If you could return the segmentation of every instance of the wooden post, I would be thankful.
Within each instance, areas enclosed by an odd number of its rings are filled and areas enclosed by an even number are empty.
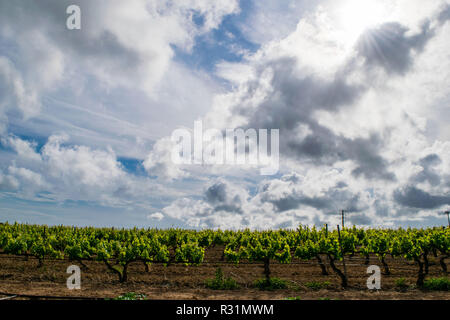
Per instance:
[[[328,224],[325,224],[326,236],[327,239],[328,237]],[[325,260],[328,261],[329,259],[328,260],[328,255],[325,255]],[[326,267],[325,270],[326,272]]]
[[[448,225],[450,228],[450,211],[446,211],[445,214],[447,215],[448,221]]]
[[[347,279],[348,282],[346,267],[345,260],[345,254],[344,254],[342,245],[340,233],[340,229],[339,225],[337,225],[338,233],[338,238],[340,249],[341,249],[342,257],[344,272],[344,274]]]

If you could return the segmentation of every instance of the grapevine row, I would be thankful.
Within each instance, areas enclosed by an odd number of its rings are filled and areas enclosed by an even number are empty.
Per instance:
[[[224,246],[222,258],[229,262],[238,264],[242,261],[258,262],[262,264],[266,281],[270,282],[270,267],[271,261],[288,264],[295,258],[307,261],[317,261],[323,274],[327,276],[329,268],[340,277],[342,287],[348,287],[347,273],[335,262],[358,255],[365,259],[368,265],[371,254],[377,256],[386,275],[391,272],[385,260],[387,254],[394,258],[402,257],[417,264],[417,285],[422,287],[429,268],[429,259],[431,255],[438,258],[443,272],[447,273],[446,259],[450,256],[450,228],[406,229],[362,229],[354,227],[331,231],[326,228],[319,229],[301,226],[294,230],[259,231],[243,230],[239,231],[166,229],[122,229],[83,227],[52,226],[0,223],[0,252],[16,255],[32,256],[38,259],[40,268],[46,259],[68,259],[79,262],[82,266],[86,267],[83,261],[102,261],[108,269],[116,274],[120,282],[127,282],[128,275],[127,268],[131,262],[142,262],[147,270],[151,263],[198,265],[203,262],[206,250],[216,246]]]

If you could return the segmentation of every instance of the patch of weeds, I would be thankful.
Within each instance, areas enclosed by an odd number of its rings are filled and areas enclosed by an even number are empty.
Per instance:
[[[424,281],[424,288],[428,290],[439,291],[449,291],[450,287],[450,279],[448,278],[443,277],[441,278],[431,278]]]
[[[271,291],[279,289],[287,289],[289,286],[288,281],[282,279],[276,278],[270,278],[270,280],[264,279],[260,279],[255,281],[254,286],[260,289],[261,290],[266,290]]]
[[[406,279],[404,278],[400,278],[396,280],[395,281],[395,285],[399,290],[404,291],[409,288],[409,286],[406,282]]]
[[[299,297],[288,297],[283,300],[301,300],[301,298]]]
[[[329,287],[332,284],[328,281],[321,282],[319,281],[313,281],[305,283],[305,286],[310,289],[315,290],[325,289]]]
[[[215,290],[229,290],[238,289],[239,287],[235,280],[230,277],[225,278],[225,277],[221,268],[217,268],[214,279],[208,279],[205,284],[207,288]]]
[[[146,300],[146,295],[144,294],[137,293],[131,292],[129,292],[112,299],[113,300]]]

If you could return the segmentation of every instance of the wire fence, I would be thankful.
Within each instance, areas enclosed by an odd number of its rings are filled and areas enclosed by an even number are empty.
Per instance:
[[[94,297],[86,296],[64,296],[44,295],[40,295],[22,294],[16,293],[0,292],[0,295],[6,296],[7,297],[0,298],[0,300],[8,300],[18,298],[38,299],[59,300],[104,300],[105,298]]]
[[[215,266],[236,266],[243,265],[262,266],[262,262],[254,261],[241,261],[237,263],[227,261],[218,260],[214,261],[203,261],[197,265],[189,264],[189,267],[193,267],[205,265],[208,266],[212,265]],[[364,258],[347,258],[346,266],[366,268],[370,265],[379,265],[381,269],[383,266],[379,260],[375,258],[371,259],[367,265]],[[386,263],[391,271],[398,270],[416,271],[417,265],[416,263],[409,263],[400,259],[395,261],[395,263]],[[313,266],[319,268],[320,266],[319,262],[315,261],[295,261],[295,260],[288,263],[282,263],[275,261],[271,261],[271,265],[276,266],[302,265],[307,266]],[[172,262],[168,263],[160,262],[149,262],[149,264],[169,267],[172,266],[186,266],[186,263],[180,262]],[[42,261],[54,262],[65,263],[69,262],[71,263],[75,263],[78,261],[66,259],[68,258],[61,259],[49,258]],[[26,261],[25,256],[15,255],[8,256],[0,255],[0,259],[14,259],[24,261]],[[441,267],[437,263],[430,262],[429,267]],[[335,266],[343,266],[342,261],[335,261]],[[83,260],[84,261],[96,262],[101,264],[104,261],[88,260]],[[28,261],[37,260],[37,258],[29,256]],[[396,265],[399,263],[403,263],[410,267]],[[134,264],[145,263],[141,261],[134,261]],[[324,263],[326,266],[327,262],[325,259]]]

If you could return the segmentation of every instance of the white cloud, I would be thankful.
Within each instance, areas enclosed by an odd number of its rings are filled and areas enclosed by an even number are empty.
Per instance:
[[[271,41],[246,61],[235,64],[221,63],[217,72],[235,85],[232,91],[216,97],[213,109],[204,117],[208,126],[219,128],[241,127],[248,128],[281,128],[280,136],[283,173],[295,172],[295,182],[290,175],[260,183],[256,195],[237,202],[223,202],[217,206],[206,200],[179,199],[162,210],[166,215],[180,219],[195,227],[239,227],[265,228],[303,224],[337,223],[339,209],[351,210],[349,220],[357,225],[393,225],[407,219],[422,221],[436,215],[436,210],[450,205],[447,143],[444,129],[438,131],[441,141],[431,138],[427,121],[431,119],[447,119],[441,111],[449,94],[446,78],[446,69],[442,71],[442,61],[448,60],[444,49],[450,43],[444,38],[449,22],[437,22],[443,2],[437,2],[405,19],[394,20],[404,24],[387,23],[365,32],[355,45],[354,50],[349,50],[329,28],[334,20],[325,20],[326,8],[320,8],[318,12],[300,21],[295,31],[283,39]],[[428,159],[435,159],[437,163],[427,164]],[[232,173],[223,169],[222,176]],[[423,23],[426,17],[430,22],[429,26]],[[372,36],[372,42],[363,43]],[[393,17],[401,13],[393,11]]]
[[[28,160],[37,161],[37,162],[41,161],[41,156],[35,151],[36,145],[36,143],[29,142],[13,136],[10,136],[1,140],[3,145],[12,147],[21,159]]]
[[[164,215],[162,213],[158,212],[151,214],[147,217],[150,219],[153,219],[159,221],[163,219],[164,217]]]
[[[36,90],[33,88],[27,88],[21,75],[11,62],[4,57],[0,56],[0,132],[5,131],[6,112],[17,109],[19,110],[21,114],[27,118],[37,114],[40,108],[40,103],[38,100]]]
[[[47,186],[47,184],[41,174],[37,173],[25,168],[18,168],[14,166],[10,166],[8,169],[9,174],[13,176],[18,179],[25,188],[28,189],[28,188],[33,189],[33,191],[41,189],[45,189]]]
[[[0,3],[0,41],[8,49],[0,54],[0,94],[0,117],[1,128],[5,131],[9,122],[20,128],[26,127],[35,134],[48,136],[59,131],[67,132],[79,143],[97,147],[109,143],[118,148],[121,154],[132,151],[134,157],[142,158],[151,140],[168,133],[170,126],[186,123],[191,118],[180,116],[180,111],[192,113],[192,120],[208,108],[212,93],[218,88],[210,76],[197,72],[173,60],[175,53],[174,48],[186,52],[191,50],[197,36],[207,33],[218,27],[224,17],[239,11],[238,1],[215,2],[198,0],[177,2],[136,0],[128,1],[79,1],[82,18],[81,30],[69,30],[65,29],[66,7],[72,2],[43,0],[38,3],[4,2]],[[137,135],[146,145],[130,150],[125,146],[133,143]],[[204,23],[196,24],[194,17],[202,17]],[[10,113],[19,110],[24,119]],[[118,125],[125,130],[121,133],[117,132]]]
[[[19,4],[4,1],[0,5],[0,41],[14,54],[0,56],[0,94],[0,115],[5,133],[7,117],[16,127],[51,137],[38,152],[35,144],[10,135],[2,138],[2,144],[17,154],[11,163],[3,163],[0,175],[0,189],[31,200],[36,194],[52,201],[79,200],[131,208],[137,206],[146,208],[150,220],[176,219],[192,227],[252,228],[294,227],[298,224],[337,224],[339,209],[349,209],[349,222],[359,225],[394,225],[407,221],[430,222],[436,211],[450,205],[450,156],[448,117],[450,67],[448,63],[450,16],[441,8],[447,1],[380,1],[386,12],[378,25],[368,25],[356,12],[339,12],[343,2],[355,4],[355,0],[280,3],[272,1],[255,2],[253,11],[240,26],[247,38],[263,45],[254,55],[247,52],[239,63],[220,62],[212,75],[174,61],[175,48],[190,54],[197,38],[218,27],[225,16],[239,12],[237,2],[219,2],[193,0],[182,2],[148,1],[114,1],[82,2],[82,31],[75,33],[56,28],[66,3],[39,2],[23,15]],[[263,180],[249,167],[236,168],[216,166],[177,166],[170,160],[173,144],[168,136],[175,127],[191,125],[202,116],[205,128],[231,128],[280,129],[281,175]],[[131,175],[118,160],[119,156],[139,157],[148,176]],[[358,32],[349,34],[342,20],[358,25]],[[230,90],[220,87],[214,75],[229,81]],[[25,18],[36,13],[34,24]],[[200,183],[206,183],[203,192],[197,192]]]
[[[19,186],[19,182],[17,179],[10,175],[7,175],[3,174],[0,170],[0,190],[3,191],[15,191]]]
[[[64,180],[68,184],[73,183],[72,179],[78,183],[102,188],[111,184],[112,181],[120,179],[124,177],[124,173],[116,159],[115,155],[112,150],[107,151],[91,150],[84,146],[66,147],[62,147],[61,143],[65,142],[68,138],[63,136],[52,136],[42,150],[42,156],[47,163],[51,171],[49,172],[51,176]]]
[[[12,192],[17,197],[37,201],[36,194],[49,201],[63,202],[67,200],[76,201],[89,201],[108,206],[153,208],[152,203],[155,199],[173,199],[181,194],[177,191],[160,185],[147,177],[140,177],[127,173],[112,150],[106,150],[92,149],[85,146],[69,145],[70,140],[68,136],[55,135],[50,137],[39,153],[33,152],[31,162],[29,153],[30,143],[19,138],[11,138],[15,146],[22,146],[16,150],[17,156],[5,172],[0,175],[1,190]],[[28,152],[23,152],[24,148]]]
[[[175,143],[171,139],[170,137],[166,137],[161,139],[156,142],[151,151],[143,162],[143,165],[149,175],[153,176],[157,176],[163,179],[169,180],[178,179],[184,178],[189,176],[189,173],[183,170],[179,165],[175,164],[172,160],[172,151],[175,147]]]

